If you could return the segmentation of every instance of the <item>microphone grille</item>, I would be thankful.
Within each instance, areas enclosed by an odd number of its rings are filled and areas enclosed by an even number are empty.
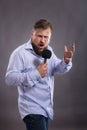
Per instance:
[[[52,54],[50,50],[46,49],[44,51],[43,49],[42,56],[43,58],[48,59],[50,58]]]

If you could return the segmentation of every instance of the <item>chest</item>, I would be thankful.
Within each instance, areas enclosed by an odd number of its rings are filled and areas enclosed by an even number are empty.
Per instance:
[[[33,52],[29,51],[25,51],[22,57],[23,69],[26,70],[24,69],[35,68],[36,70],[37,66],[39,66],[43,61],[44,63],[44,58],[42,58],[42,57],[38,55]],[[48,73],[47,71],[48,75],[50,74],[51,75],[52,74],[52,70],[51,59],[49,59],[47,60],[48,68]]]
[[[33,52],[29,51],[25,51],[25,52],[22,57],[23,66],[24,68],[28,67],[32,67],[36,68],[42,61],[43,63],[43,58],[37,55]]]

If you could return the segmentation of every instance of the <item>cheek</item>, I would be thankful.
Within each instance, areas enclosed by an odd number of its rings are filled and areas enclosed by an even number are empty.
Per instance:
[[[40,41],[40,39],[38,38],[34,38],[33,40],[33,44],[34,43],[37,45]]]
[[[35,38],[35,42],[37,43],[41,40],[39,38]]]
[[[50,39],[48,39],[45,41],[49,44],[50,43]]]

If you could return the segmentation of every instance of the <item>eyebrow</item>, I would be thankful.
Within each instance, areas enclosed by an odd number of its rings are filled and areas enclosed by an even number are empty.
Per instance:
[[[44,36],[40,34],[37,34],[37,36],[42,37],[48,38],[49,36],[44,35],[46,36]]]

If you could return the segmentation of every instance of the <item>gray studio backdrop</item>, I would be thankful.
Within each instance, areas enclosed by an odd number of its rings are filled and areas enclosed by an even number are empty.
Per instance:
[[[71,71],[65,75],[55,75],[55,79],[54,102],[54,119],[51,124],[50,129],[50,130],[54,130],[60,128],[74,128],[74,130],[82,128],[82,130],[86,127],[87,123],[87,76],[86,78],[87,72],[87,53],[86,55],[87,47],[87,0],[0,0],[0,130],[23,130],[26,128],[25,127],[19,116],[17,105],[17,95],[18,97],[17,89],[14,87],[7,87],[5,83],[5,74],[8,63],[9,57],[13,50],[20,45],[29,40],[30,32],[35,21],[41,18],[46,18],[52,22],[54,28],[52,38],[50,43],[54,50],[56,54],[59,58],[63,58],[63,47],[65,43],[69,48],[71,44],[75,41],[76,45],[76,51],[73,60],[73,67]]]

